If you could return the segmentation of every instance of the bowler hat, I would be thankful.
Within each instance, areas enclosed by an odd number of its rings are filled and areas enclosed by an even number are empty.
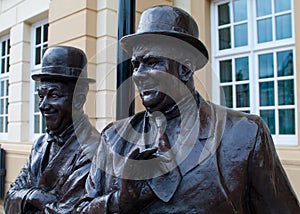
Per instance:
[[[184,41],[184,45],[178,45],[179,50],[184,47],[188,51],[192,49],[196,50],[196,55],[197,59],[196,64],[196,69],[202,68],[207,62],[209,57],[208,52],[205,46],[198,38],[199,34],[197,25],[194,19],[185,11],[179,8],[173,6],[163,5],[158,5],[160,6],[155,6],[148,9],[143,12],[140,19],[137,32],[133,34],[127,35],[121,38],[120,44],[125,51],[132,54],[133,48],[142,42],[146,43],[145,40],[150,41],[149,38],[151,38],[151,42],[159,45],[174,39],[173,45],[171,46],[176,46],[176,41]],[[161,35],[168,36],[162,42]]]
[[[41,71],[32,75],[32,79],[39,81],[43,79],[71,80],[76,81],[78,80],[89,83],[95,82],[94,79],[87,78],[87,61],[85,53],[81,50],[77,48],[73,47],[65,46],[55,46],[47,49],[44,54],[42,60],[42,64]]]

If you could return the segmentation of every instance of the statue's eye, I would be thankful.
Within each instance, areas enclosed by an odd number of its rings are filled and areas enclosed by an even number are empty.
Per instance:
[[[154,58],[150,58],[147,60],[147,64],[152,67],[159,63],[158,59]]]
[[[51,95],[52,96],[50,97],[55,99],[60,97],[60,94],[56,93],[52,93]]]
[[[140,64],[140,62],[136,60],[132,60],[131,62],[134,69],[138,68]]]

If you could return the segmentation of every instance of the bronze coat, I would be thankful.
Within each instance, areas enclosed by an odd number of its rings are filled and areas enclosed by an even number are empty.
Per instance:
[[[156,197],[140,213],[160,214],[165,213],[199,213],[208,214],[231,213],[256,213],[271,214],[300,213],[299,203],[293,191],[276,153],[270,133],[264,122],[258,116],[250,115],[224,108],[201,100],[199,115],[200,126],[198,134],[198,139],[193,149],[187,158],[179,166],[182,176],[181,182],[170,201],[164,202]],[[142,139],[138,139],[138,144],[128,142],[123,136],[136,135],[130,127],[143,132],[147,123],[147,113],[141,112],[132,117],[111,124],[103,131],[101,144],[95,157],[87,183],[87,194],[76,211],[88,213],[108,213],[108,207],[112,206],[109,199],[115,191],[120,189],[121,181],[117,177],[122,169],[124,162],[117,158],[117,153],[126,158],[137,146],[143,148]],[[174,134],[176,127],[171,127],[166,131]],[[212,145],[216,146],[215,152],[208,147]],[[210,139],[214,144],[207,144]]]
[[[59,151],[50,162],[49,162],[44,171],[42,171],[42,161],[45,155],[47,144],[47,134],[41,136],[33,145],[29,158],[27,162],[12,185],[6,196],[5,203],[5,210],[7,214],[24,213],[39,213],[42,211],[34,210],[24,210],[24,206],[26,197],[33,189],[40,189],[46,192],[50,192],[56,195],[58,199],[56,202],[45,205],[45,211],[52,213],[68,213],[72,210],[75,203],[82,195],[84,191],[84,185],[90,169],[92,157],[98,146],[99,145],[100,135],[97,131],[89,122],[86,116],[83,116],[75,127],[75,130],[66,141]]]

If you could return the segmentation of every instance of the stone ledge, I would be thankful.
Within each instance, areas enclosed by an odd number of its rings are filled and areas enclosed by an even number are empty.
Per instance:
[[[277,152],[281,160],[284,165],[288,165],[299,166],[300,168],[300,147],[298,146],[296,147],[277,147]]]
[[[0,142],[1,146],[7,153],[12,154],[29,155],[32,146],[32,142],[23,142],[25,143],[17,142]]]

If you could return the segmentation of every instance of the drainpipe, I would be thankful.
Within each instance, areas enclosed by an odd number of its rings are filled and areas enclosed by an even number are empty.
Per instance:
[[[132,76],[131,56],[124,52],[118,43],[117,54],[117,85],[116,116],[117,120],[130,116],[134,114],[134,86],[132,81],[125,81]],[[118,41],[124,36],[135,32],[135,18],[136,4],[135,0],[119,0],[118,11]]]

